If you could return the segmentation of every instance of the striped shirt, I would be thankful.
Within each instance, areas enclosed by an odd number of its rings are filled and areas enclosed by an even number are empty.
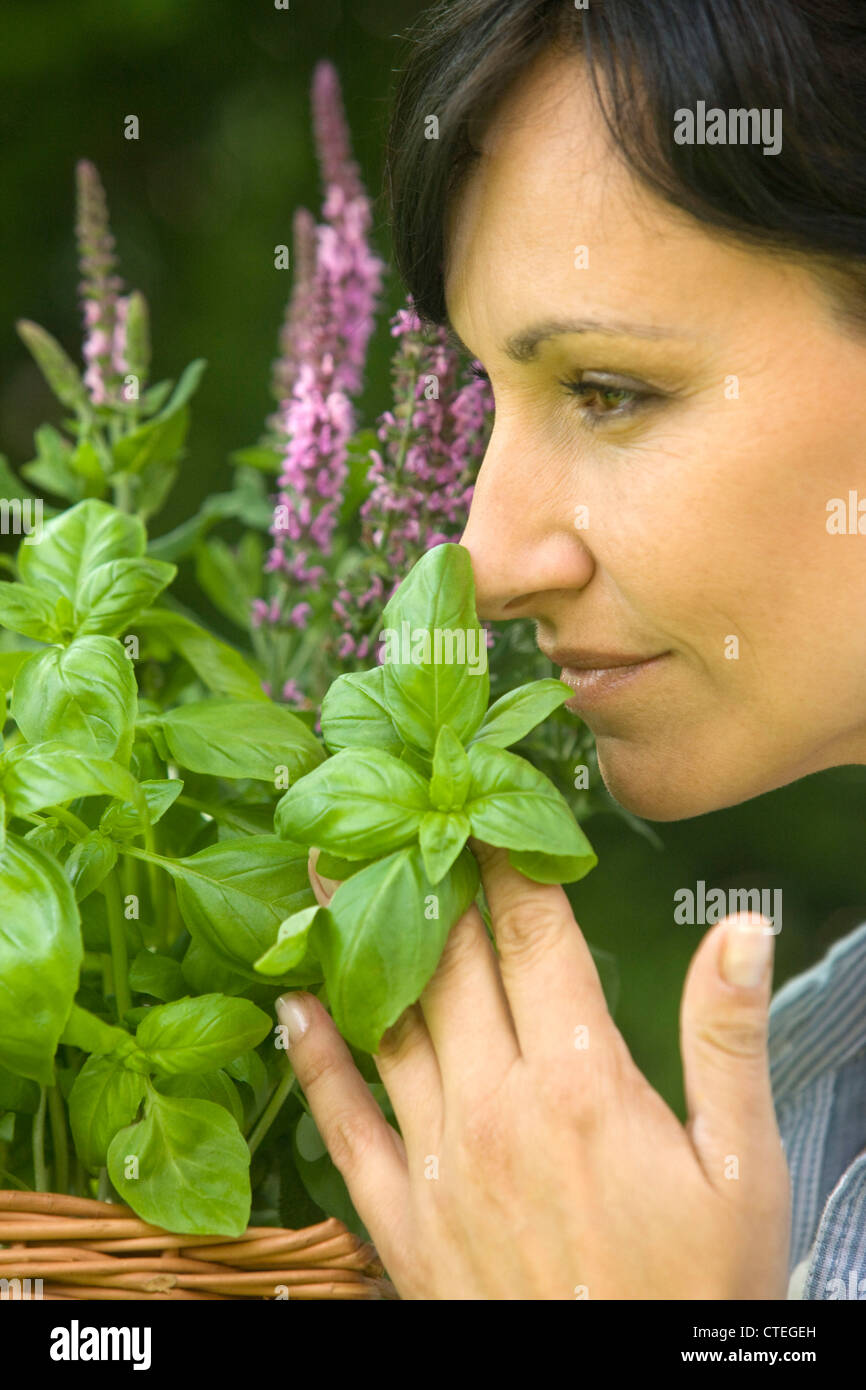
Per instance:
[[[772,998],[769,1022],[770,1072],[777,1120],[791,1176],[792,1216],[788,1298],[809,1300],[866,1299],[866,922],[835,943],[815,966],[787,982]]]

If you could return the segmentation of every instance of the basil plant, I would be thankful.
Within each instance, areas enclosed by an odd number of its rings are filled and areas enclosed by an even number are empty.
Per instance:
[[[323,701],[320,727],[330,757],[294,782],[276,807],[275,829],[288,844],[320,848],[319,871],[341,881],[327,908],[315,904],[293,913],[281,924],[276,943],[255,962],[257,971],[275,977],[319,960],[332,1013],[343,1035],[358,1048],[375,1053],[383,1033],[420,994],[435,969],[451,927],[479,893],[479,870],[468,837],[507,849],[511,865],[541,883],[573,882],[583,877],[598,861],[562,794],[544,774],[508,749],[572,695],[569,687],[555,679],[536,680],[504,695],[490,707],[485,635],[476,616],[470,556],[464,547],[446,542],[428,551],[402,582],[384,610],[384,662],[370,671],[342,675],[332,684]]]
[[[481,892],[469,836],[507,848],[513,866],[540,882],[576,881],[597,862],[560,791],[527,761],[507,750],[570,696],[559,680],[532,681],[489,705],[485,634],[476,618],[469,552],[451,543],[429,550],[405,579],[384,610],[385,662],[370,671],[339,676],[322,701],[321,742],[302,718],[269,701],[241,655],[159,600],[175,569],[148,556],[143,522],[99,499],[86,499],[47,522],[38,546],[21,545],[15,581],[0,583],[0,623],[29,644],[0,654],[0,673],[10,688],[6,738],[0,758],[0,1147],[3,1171],[28,1171],[16,1118],[32,1113],[32,1169],[36,1187],[45,1187],[47,1110],[55,1187],[71,1186],[70,1170],[99,1177],[144,1219],[184,1233],[238,1235],[251,1219],[251,1160],[290,1090],[291,1072],[274,1052],[272,1007],[277,989],[316,989],[352,1048],[386,1114],[391,1110],[363,1060],[434,972],[451,926]],[[295,1114],[295,1137],[280,1162],[280,1183],[304,1183],[310,1204],[280,1201],[279,1213],[339,1214],[364,1235],[308,1113]],[[165,641],[178,648],[180,701],[147,698],[151,653]],[[315,903],[307,863],[315,845],[322,873],[343,880],[326,909]]]
[[[273,989],[253,969],[287,916],[313,902],[305,853],[288,845],[272,831],[276,789],[290,785],[324,760],[326,752],[305,722],[263,695],[260,678],[241,655],[179,612],[156,605],[176,567],[149,557],[143,521],[92,497],[51,518],[36,544],[20,544],[16,580],[0,582],[0,625],[21,644],[0,650],[0,683],[5,739],[0,757],[0,1181],[45,1188],[49,1138],[55,1189],[89,1192],[87,1174],[97,1175],[143,1218],[180,1232],[238,1235],[248,1226],[251,1207],[250,1163],[256,1126],[282,1077],[274,1047],[255,1050],[273,1030]],[[167,645],[174,648],[177,704],[163,687],[161,702],[147,697]],[[322,973],[311,956],[278,976],[282,986],[317,984]],[[31,1134],[18,1121],[33,1114]]]

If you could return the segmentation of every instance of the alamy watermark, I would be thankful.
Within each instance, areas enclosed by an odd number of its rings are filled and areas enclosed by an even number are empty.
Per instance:
[[[24,537],[24,544],[37,544],[41,541],[43,528],[43,499],[15,499],[0,498],[0,535],[19,535]]]
[[[718,888],[707,891],[705,881],[699,879],[695,889],[681,888],[674,891],[674,920],[676,924],[701,925],[712,925],[729,915],[748,912],[763,915],[771,925],[763,930],[767,934],[778,934],[782,926],[782,889],[751,889],[731,888],[726,891]]]
[[[58,1326],[52,1329],[49,1356],[53,1361],[130,1361],[134,1371],[151,1369],[152,1329],[147,1326],[81,1326],[78,1319],[72,1319],[69,1326]]]
[[[761,144],[763,155],[778,155],[782,148],[782,108],[741,108],[725,110],[717,107],[707,108],[706,101],[699,100],[694,111],[689,108],[678,108],[674,114],[674,142],[680,145],[730,145]]]
[[[0,1301],[26,1301],[43,1299],[43,1278],[19,1277],[0,1277]]]
[[[384,643],[382,663],[393,662],[399,664],[458,664],[468,666],[470,674],[481,675],[487,670],[487,648],[485,631],[479,628],[460,629],[412,628],[408,620],[403,620],[399,631],[393,628],[383,628],[378,639]]]

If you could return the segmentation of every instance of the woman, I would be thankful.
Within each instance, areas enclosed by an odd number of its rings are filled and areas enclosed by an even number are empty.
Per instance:
[[[465,533],[484,619],[534,618],[539,643],[576,691],[570,706],[593,729],[606,786],[629,811],[663,822],[730,806],[823,768],[866,761],[866,575],[857,488],[866,497],[866,17],[858,0],[594,0],[586,10],[563,0],[459,0],[431,11],[417,31],[392,114],[388,172],[397,261],[421,315],[447,325],[490,375],[497,411]],[[684,982],[681,1039],[689,1120],[684,1128],[638,1070],[608,1014],[592,959],[562,888],[531,883],[509,867],[505,852],[477,846],[498,949],[494,954],[475,908],[458,921],[430,986],[385,1038],[377,1062],[403,1135],[389,1128],[320,1003],[305,996],[280,1004],[296,1070],[319,1128],[402,1298],[780,1299],[866,1297],[866,924],[837,944],[823,963],[770,1000],[774,927],[760,918],[732,916],[707,931]],[[588,1027],[589,1047],[572,1045],[578,1027]],[[848,499],[842,535],[836,499]]]

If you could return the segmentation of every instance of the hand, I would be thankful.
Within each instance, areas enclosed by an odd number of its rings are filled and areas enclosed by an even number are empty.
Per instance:
[[[690,964],[681,1005],[681,1042],[689,1120],[684,1127],[639,1071],[608,1012],[595,965],[562,887],[536,884],[510,867],[506,852],[473,841],[492,918],[495,952],[475,905],[457,921],[425,992],[385,1035],[375,1060],[403,1137],[388,1124],[324,1007],[311,995],[299,995],[310,1023],[289,1054],[321,1135],[399,1295],[405,1299],[784,1299],[786,1295],[790,1197],[788,1171],[775,1119],[765,1047],[773,942],[747,913],[727,918],[706,932]],[[766,964],[753,985],[727,983],[719,968],[727,944],[767,951]],[[311,881],[319,901],[326,903],[334,883],[318,879],[312,863]],[[281,1000],[277,1014],[293,1029]]]

